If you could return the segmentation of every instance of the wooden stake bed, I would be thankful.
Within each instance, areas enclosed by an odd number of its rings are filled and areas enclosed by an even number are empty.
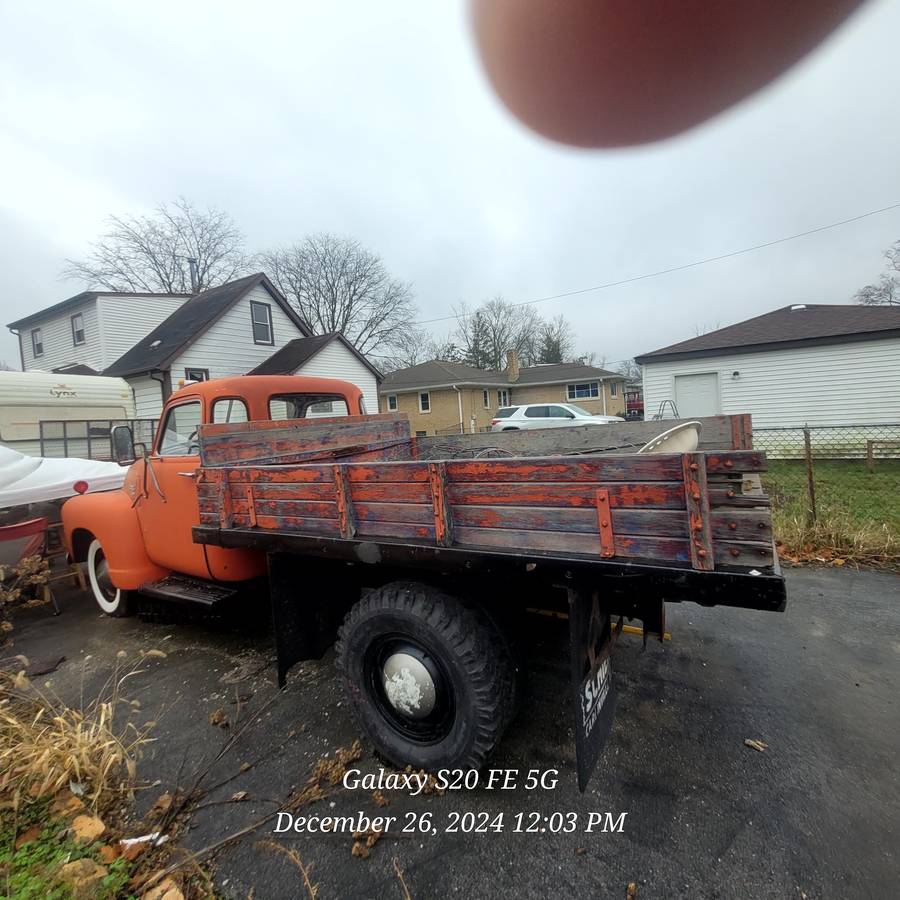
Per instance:
[[[398,415],[201,426],[202,469],[198,486],[201,526],[194,536],[211,543],[211,530],[237,529],[359,541],[409,542],[427,546],[670,566],[705,572],[719,571],[773,573],[776,565],[767,497],[742,494],[743,475],[765,471],[765,454],[749,449],[714,449],[690,454],[636,455],[609,447],[611,439],[631,443],[672,423],[638,423],[629,436],[629,424],[494,434],[454,435],[452,440],[411,438],[408,421]],[[747,417],[713,417],[720,445],[746,447],[750,440]],[[448,458],[438,458],[442,445]]]

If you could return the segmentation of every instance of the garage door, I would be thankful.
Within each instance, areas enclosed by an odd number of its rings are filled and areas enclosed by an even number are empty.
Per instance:
[[[704,374],[680,375],[675,375],[675,398],[679,417],[691,417],[709,416],[718,414],[720,407],[719,400],[718,377],[717,373],[702,373]]]

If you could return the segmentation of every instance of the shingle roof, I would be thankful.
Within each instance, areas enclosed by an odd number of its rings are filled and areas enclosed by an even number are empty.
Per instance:
[[[102,296],[127,296],[143,298],[164,297],[189,297],[190,294],[117,291],[85,291],[29,315],[7,325],[8,329],[19,329],[41,320],[49,316],[58,314],[70,308],[76,307],[86,302]]]
[[[801,345],[845,343],[849,341],[875,339],[890,336],[892,332],[900,335],[900,306],[812,305],[795,304],[636,357],[638,363],[661,361],[668,359],[721,355],[727,353],[786,348]]]
[[[253,375],[272,374],[293,374],[308,360],[333,341],[339,341],[368,368],[379,381],[383,378],[382,374],[351,342],[338,332],[333,332],[328,334],[294,339],[278,350],[262,363],[248,373]]]
[[[263,285],[275,301],[303,333],[308,335],[311,331],[263,273],[256,273],[195,295],[182,305],[121,357],[104,370],[104,375],[125,376],[143,372],[165,369],[175,356],[204,332],[228,309],[257,285]]]
[[[534,385],[569,383],[582,380],[613,379],[626,379],[620,374],[580,363],[551,364],[522,367],[517,382],[510,382],[506,370],[483,370],[464,363],[441,360],[433,360],[386,374],[379,393],[392,393],[418,389],[457,386],[483,386]]]

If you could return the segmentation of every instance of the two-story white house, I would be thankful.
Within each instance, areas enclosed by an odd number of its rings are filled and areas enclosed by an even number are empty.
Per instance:
[[[340,334],[316,336],[264,273],[255,273],[193,296],[87,292],[8,325],[19,336],[23,370],[39,369],[67,374],[96,372],[125,379],[132,386],[138,418],[157,418],[168,395],[181,383],[251,373],[305,374],[345,379],[361,387],[369,410],[377,411],[378,385],[381,375],[353,345]]]
[[[37,370],[78,374],[103,371],[136,343],[189,299],[189,294],[175,294],[86,291],[11,323],[7,326],[18,338],[22,371]]]

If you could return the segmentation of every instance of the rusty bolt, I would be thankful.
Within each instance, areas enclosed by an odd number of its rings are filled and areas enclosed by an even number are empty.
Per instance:
[[[765,529],[766,525],[766,523],[761,521],[761,522],[758,523],[757,527],[760,529]]]
[[[740,551],[736,548],[732,548],[731,547],[730,552],[733,557],[736,557],[740,555]]]
[[[733,461],[730,459],[726,459],[724,462],[724,466],[727,468],[731,468],[733,465]]]
[[[689,467],[691,472],[692,471],[694,472],[698,471],[699,467],[697,463],[691,463]]]
[[[605,528],[609,526],[609,522],[605,520],[604,520],[602,521],[601,522],[601,526]]]
[[[700,493],[695,491],[692,495],[693,500],[696,501],[700,501],[701,497]]]
[[[728,492],[727,490],[727,495],[729,498],[733,498],[735,496],[735,492],[733,490],[729,490]]]
[[[737,527],[736,523],[732,522],[728,524],[729,529],[733,531],[737,529]]]
[[[701,549],[697,551],[698,558],[699,557],[704,558],[707,556],[707,552],[705,549]]]

